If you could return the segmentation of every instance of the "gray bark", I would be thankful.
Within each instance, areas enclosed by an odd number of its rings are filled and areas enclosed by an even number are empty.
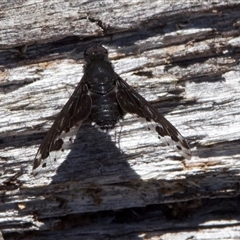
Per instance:
[[[1,115],[0,124],[0,189],[1,193],[0,226],[4,239],[111,239],[239,239],[239,168],[240,118],[239,61],[240,5],[239,1],[170,1],[35,1],[26,0],[0,3],[0,111]],[[51,169],[34,177],[32,173],[32,162],[42,139],[83,75],[83,51],[93,43],[102,43],[108,50],[110,59],[117,73],[149,101],[189,140],[193,155],[192,160],[185,160],[145,131],[136,116],[129,115],[112,131],[104,133],[87,123],[80,128],[76,142],[69,150],[58,156],[58,162],[51,161]]]

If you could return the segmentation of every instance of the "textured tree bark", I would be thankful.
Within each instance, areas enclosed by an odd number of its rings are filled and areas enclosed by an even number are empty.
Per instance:
[[[189,1],[59,1],[24,1],[0,2],[0,114],[0,185],[1,196],[0,215],[0,226],[4,239],[104,239],[109,238],[126,239],[236,239],[240,237],[239,205],[240,133],[239,45],[240,41],[240,5],[239,1]],[[42,139],[83,75],[83,51],[93,43],[103,44],[109,50],[109,57],[117,73],[149,101],[189,140],[193,156],[191,160],[184,160],[176,153],[153,137],[144,129],[136,116],[129,115],[112,131],[104,133],[87,122],[80,128],[76,142],[65,152],[58,156],[58,161],[50,163],[51,168],[34,177],[32,173],[32,162]]]

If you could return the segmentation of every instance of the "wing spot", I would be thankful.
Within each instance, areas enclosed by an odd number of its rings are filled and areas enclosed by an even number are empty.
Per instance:
[[[182,150],[182,148],[181,147],[177,145],[178,146],[176,146],[178,150]]]
[[[46,167],[46,163],[43,163],[42,166],[42,168],[45,168]]]
[[[178,138],[174,133],[171,137],[171,138],[174,142],[178,142],[180,140]]]
[[[52,150],[55,151],[57,151],[61,149],[63,144],[64,143],[62,139],[61,138],[55,141],[55,142]]]
[[[160,136],[163,137],[166,135],[167,135],[163,128],[162,128],[158,126],[157,125],[155,129]]]

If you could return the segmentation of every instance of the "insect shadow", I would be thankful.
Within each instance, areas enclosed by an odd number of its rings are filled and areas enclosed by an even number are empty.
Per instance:
[[[104,132],[93,126],[88,122],[86,122],[77,134],[75,141],[72,145],[70,152],[57,170],[56,173],[52,179],[52,183],[73,180],[71,181],[86,182],[94,182],[101,181],[106,178],[106,182],[112,181],[116,182],[128,179],[140,179],[139,175],[133,170],[127,160],[135,157],[139,159],[138,154],[126,154],[121,151],[121,144],[119,147],[119,142],[121,142],[121,133],[117,132],[114,129],[112,132],[114,136],[111,137],[108,132]]]

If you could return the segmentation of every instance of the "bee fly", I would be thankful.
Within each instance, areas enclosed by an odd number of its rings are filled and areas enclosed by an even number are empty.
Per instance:
[[[165,139],[168,145],[178,152],[182,156],[187,159],[191,159],[191,151],[187,142],[173,125],[160,114],[154,107],[123,80],[114,70],[112,65],[108,59],[108,52],[103,46],[95,45],[88,48],[84,53],[84,58],[86,62],[84,69],[84,75],[73,93],[59,114],[43,140],[39,148],[33,163],[33,169],[36,169],[41,163],[43,168],[47,164],[45,163],[51,152],[58,151],[63,151],[68,143],[74,141],[71,137],[77,132],[83,121],[88,118],[102,129],[112,129],[121,118],[127,113],[135,114],[140,117],[151,123],[152,129],[159,139]]]

